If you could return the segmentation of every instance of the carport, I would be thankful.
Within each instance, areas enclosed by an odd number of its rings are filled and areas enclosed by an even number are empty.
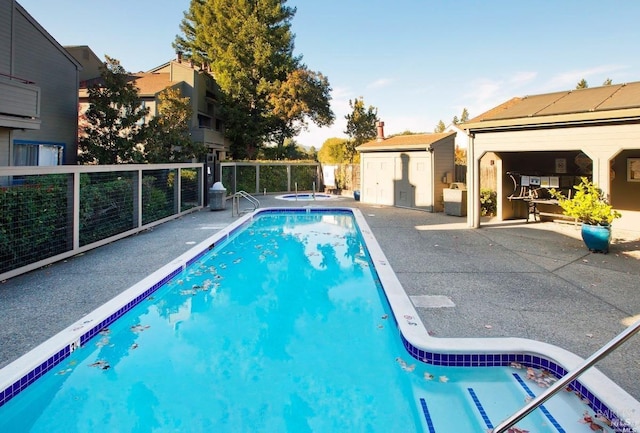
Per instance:
[[[513,98],[460,126],[469,137],[467,174],[468,184],[468,223],[470,227],[480,227],[480,164],[483,156],[493,152],[498,158],[492,162],[497,166],[497,218],[501,220],[525,218],[528,211],[524,202],[517,200],[517,189],[525,182],[534,183],[543,196],[549,187],[569,190],[585,176],[593,180],[609,197],[612,206],[622,213],[623,217],[615,222],[615,228],[640,232],[640,82],[630,83]],[[551,205],[543,210],[550,215],[561,215],[561,209]]]

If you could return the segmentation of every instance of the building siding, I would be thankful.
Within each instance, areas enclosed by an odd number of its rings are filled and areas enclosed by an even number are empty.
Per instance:
[[[11,30],[12,28],[11,23],[13,6],[12,1],[0,0],[0,73],[10,75],[11,73]]]
[[[14,75],[34,82],[41,88],[41,97],[40,112],[41,126],[39,130],[32,130],[28,131],[16,130],[13,139],[30,140],[61,144],[65,146],[64,162],[74,164],[77,160],[77,148],[78,70],[76,65],[61,47],[54,42],[39,28],[33,25],[29,18],[16,9],[14,17],[14,64],[13,69]]]

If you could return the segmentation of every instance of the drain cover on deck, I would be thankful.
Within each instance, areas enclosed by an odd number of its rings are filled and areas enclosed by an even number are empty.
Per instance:
[[[442,295],[420,295],[418,296],[410,296],[410,298],[413,303],[415,307],[426,308],[446,308],[455,307],[454,303],[449,297]]]

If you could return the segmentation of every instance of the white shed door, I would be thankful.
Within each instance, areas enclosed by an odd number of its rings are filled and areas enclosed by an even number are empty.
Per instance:
[[[365,160],[364,163],[364,172],[362,176],[363,182],[363,193],[362,197],[363,201],[369,203],[387,205],[394,205],[394,173],[395,169],[394,158],[390,156],[367,155],[363,155]]]

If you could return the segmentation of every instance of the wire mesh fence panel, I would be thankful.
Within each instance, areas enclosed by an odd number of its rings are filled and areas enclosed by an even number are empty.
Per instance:
[[[158,170],[144,170],[142,176],[142,224],[147,224],[167,217],[177,212],[177,194],[176,194],[178,169],[160,169]]]
[[[181,185],[181,199],[180,210],[185,211],[201,205],[202,199],[201,172],[202,174],[202,169],[180,169]]]
[[[292,188],[297,184],[297,189],[301,191],[312,190],[315,185],[316,190],[319,187],[318,182],[318,177],[317,173],[318,167],[317,165],[291,165],[291,176]]]
[[[234,194],[238,191],[237,186],[235,182],[236,174],[236,165],[222,165],[221,168],[221,181],[227,190],[230,194]]]
[[[260,193],[265,191],[269,192],[288,192],[288,182],[287,165],[260,165],[260,171],[259,185]]]
[[[137,172],[106,172],[86,173],[80,174],[80,204],[79,227],[79,245],[83,246],[135,228],[137,224],[137,213],[134,208],[134,194],[137,194]]]
[[[253,165],[247,166],[239,165],[241,166],[237,166],[237,174],[236,178],[237,186],[237,191],[245,191],[252,194],[258,192],[256,185],[257,167]]]
[[[25,266],[72,249],[73,243],[71,226],[73,205],[72,192],[72,176],[68,174],[49,174],[45,175],[28,175],[15,177],[0,188],[0,273],[5,272]]]

